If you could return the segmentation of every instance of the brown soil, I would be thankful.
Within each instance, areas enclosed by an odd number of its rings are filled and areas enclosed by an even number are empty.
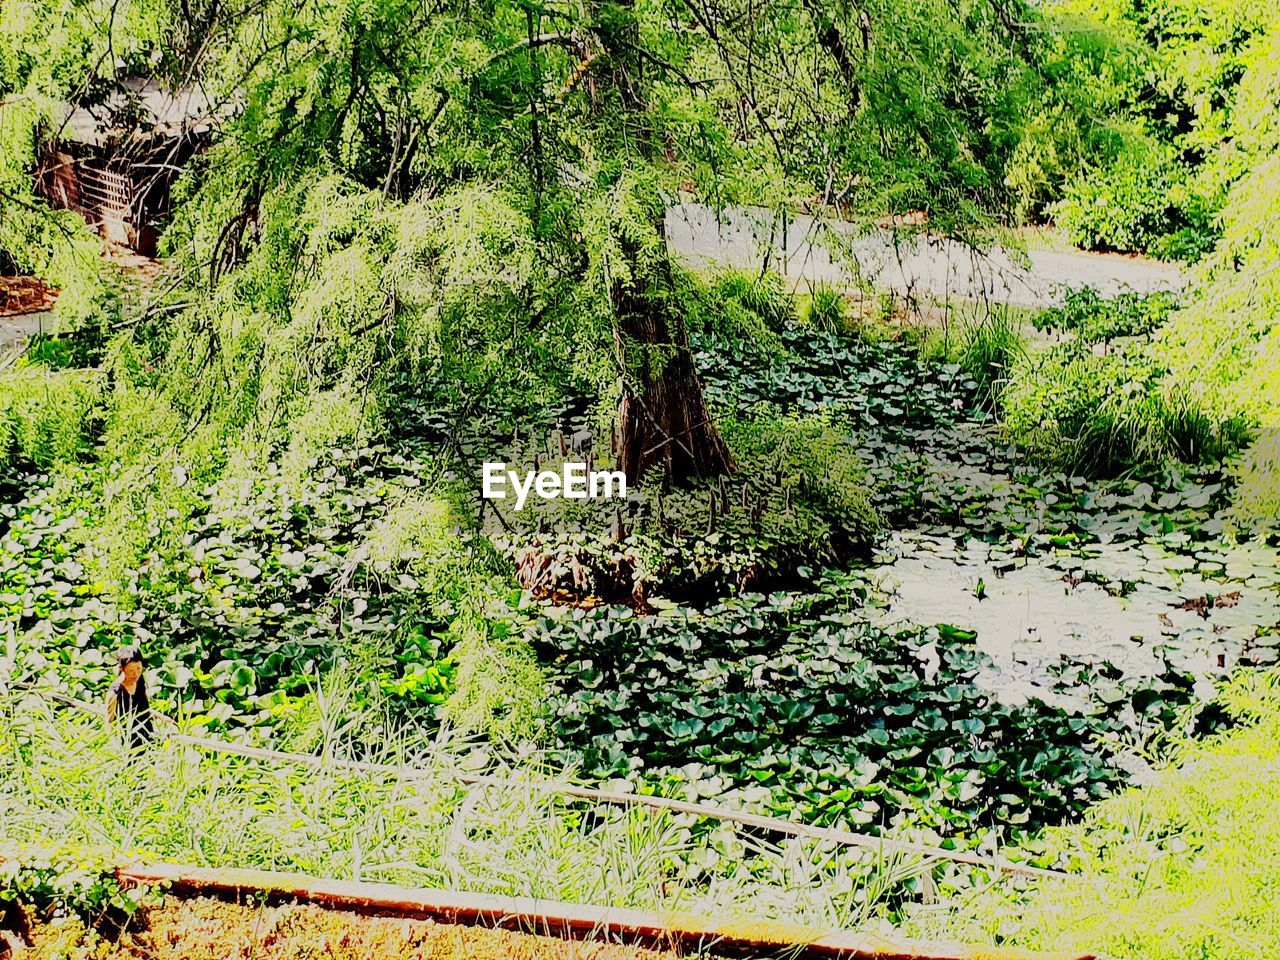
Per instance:
[[[0,316],[17,316],[50,310],[57,299],[58,291],[37,278],[26,276],[0,276]]]
[[[179,899],[167,896],[160,905],[142,908],[114,941],[86,930],[81,924],[33,925],[29,934],[32,948],[19,954],[24,960],[51,960],[70,956],[96,960],[361,960],[375,957],[390,960],[652,960],[676,960],[677,954],[669,951],[586,941],[570,941],[518,932],[416,920],[366,916],[308,905],[250,906],[209,899]]]

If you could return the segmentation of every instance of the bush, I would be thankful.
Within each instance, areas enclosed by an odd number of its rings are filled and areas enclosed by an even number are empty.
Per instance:
[[[531,498],[522,511],[488,523],[494,542],[515,561],[521,583],[541,598],[627,600],[644,609],[655,595],[685,599],[707,599],[729,592],[794,582],[806,568],[841,562],[868,547],[880,523],[869,502],[866,478],[847,437],[822,416],[762,416],[724,419],[720,428],[738,467],[735,475],[672,490],[648,484],[632,490],[627,502]]]
[[[745,311],[770,330],[779,331],[795,316],[793,300],[784,289],[781,276],[772,270],[767,270],[762,273],[751,273],[743,271],[732,271],[720,275],[710,286],[710,293],[729,308]]]
[[[98,422],[97,406],[100,394],[99,377],[91,371],[73,370],[53,371],[41,365],[32,364],[15,368],[0,375],[0,461],[44,469],[60,463],[74,460],[90,447]]]
[[[1144,251],[1167,232],[1169,223],[1177,220],[1177,212],[1170,205],[1170,192],[1175,182],[1186,175],[1174,158],[1172,149],[1142,134],[1126,136],[1119,153],[1103,166],[1088,168],[1064,187],[1062,199],[1050,208],[1052,216],[1071,243],[1086,249],[1128,251]]]
[[[1044,310],[1036,318],[1035,323],[1038,329],[1054,329],[1074,333],[1087,343],[1100,343],[1123,337],[1150,336],[1178,309],[1178,297],[1174,292],[1162,291],[1144,294],[1127,292],[1112,298],[1102,298],[1093,287],[1086,286],[1068,291],[1061,307]]]
[[[1068,341],[1029,359],[1015,369],[1001,397],[1004,427],[1013,439],[1037,460],[1051,467],[1085,475],[1108,475],[1132,466],[1175,458],[1194,463],[1223,457],[1243,440],[1245,430],[1239,420],[1212,417],[1183,391],[1164,382],[1164,370],[1146,359],[1125,354],[1097,355],[1084,341]]]
[[[841,334],[849,331],[851,320],[849,306],[843,293],[835,287],[824,284],[818,284],[811,291],[800,312],[799,321],[802,326],[828,333]]]

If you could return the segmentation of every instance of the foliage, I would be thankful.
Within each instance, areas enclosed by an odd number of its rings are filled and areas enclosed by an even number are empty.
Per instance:
[[[0,374],[0,462],[46,469],[60,463],[76,461],[91,450],[102,401],[101,377],[93,371],[73,370],[55,371],[41,364],[22,364]]]
[[[850,308],[843,292],[835,286],[823,284],[813,286],[799,311],[799,322],[802,326],[828,333],[843,333],[849,331],[852,319]]]
[[[565,756],[594,776],[655,784],[672,777],[702,794],[755,802],[767,810],[813,822],[877,828],[911,827],[971,845],[995,829],[1030,830],[1071,814],[1108,791],[1118,776],[1095,742],[1127,710],[1154,725],[1186,695],[1186,687],[1158,683],[1158,697],[1076,665],[1061,675],[1061,689],[1091,689],[1097,698],[1082,709],[1066,709],[1035,699],[1015,708],[995,698],[974,681],[985,657],[973,648],[974,634],[948,625],[875,627],[858,610],[869,598],[857,581],[838,577],[820,582],[813,594],[749,594],[696,613],[677,610],[658,618],[633,617],[626,611],[550,611],[530,628],[535,642],[558,670],[551,728]]]
[[[997,304],[986,311],[985,316],[973,320],[964,328],[958,359],[961,367],[974,384],[977,402],[988,410],[995,407],[1014,367],[1026,355],[1018,320],[1009,308]]]
[[[1244,438],[1240,422],[1219,419],[1198,406],[1186,391],[1164,381],[1164,370],[1143,355],[1122,353],[1098,355],[1082,340],[1072,340],[1037,354],[1015,370],[1002,394],[1003,426],[1031,455],[1056,468],[1086,474],[1109,474],[1137,464],[1157,463],[1172,458],[1191,463],[1220,459]]]
[[[739,309],[753,316],[767,330],[776,332],[785,326],[794,316],[794,307],[792,299],[783,289],[782,277],[776,271],[768,270],[758,274],[735,271],[726,272],[716,277],[710,286],[710,296],[727,310]],[[713,329],[722,334],[731,333],[736,326],[731,322],[718,324]]]
[[[110,579],[109,555],[91,530],[83,529],[80,511],[103,495],[94,485],[113,481],[87,471],[35,492],[20,506],[8,506],[0,571],[5,616],[18,637],[16,673],[95,700],[109,678],[110,653],[120,644],[139,643],[151,664],[154,700],[164,709],[180,708],[211,728],[258,726],[265,736],[306,706],[317,674],[340,660],[373,688],[392,693],[403,710],[430,718],[459,682],[447,653],[453,638],[448,623],[486,591],[484,554],[468,535],[468,522],[451,508],[447,489],[424,495],[420,476],[431,467],[381,449],[333,454],[309,470],[310,479],[300,490],[278,470],[237,480],[229,477],[198,492],[201,506],[176,517],[147,519],[181,523],[181,535],[154,536],[141,564]],[[192,480],[174,479],[182,491]]]
[[[749,342],[695,338],[694,347],[708,398],[716,407],[734,410],[747,417],[762,405],[805,413],[829,412],[853,427],[883,427],[889,430],[910,425],[923,427],[957,421],[964,406],[964,385],[969,382],[957,364],[935,365],[921,358],[911,346],[902,342],[853,339],[811,330],[788,330],[780,336],[781,349],[771,349]]]
[[[1034,319],[1039,329],[1073,332],[1086,343],[1103,343],[1122,337],[1150,336],[1164,324],[1178,307],[1178,297],[1175,293],[1162,291],[1145,294],[1126,292],[1110,298],[1101,297],[1094,288],[1087,286],[1067,291],[1062,306],[1044,310]]]
[[[1184,385],[1199,405],[1241,418],[1258,430],[1261,446],[1247,457],[1256,465],[1248,475],[1265,482],[1269,439],[1280,423],[1280,324],[1280,281],[1275,268],[1280,252],[1273,223],[1280,212],[1280,193],[1274,189],[1280,166],[1275,154],[1280,142],[1280,114],[1275,93],[1280,87],[1280,24],[1276,24],[1256,45],[1240,84],[1240,105],[1233,127],[1236,160],[1248,171],[1233,185],[1222,214],[1223,237],[1196,277],[1195,295],[1173,316],[1158,339],[1155,350],[1170,369],[1169,380]],[[1248,522],[1277,526],[1273,500],[1251,483],[1262,496],[1247,494],[1243,502]]]
[[[1234,466],[1235,482],[1235,495],[1233,499],[1233,515],[1237,525],[1245,530],[1272,533],[1280,529],[1280,441],[1275,429],[1269,429],[1251,443]]]
[[[1087,249],[1131,251],[1146,250],[1165,242],[1170,222],[1176,222],[1180,211],[1171,203],[1171,192],[1178,179],[1185,176],[1185,168],[1178,163],[1173,148],[1139,132],[1122,131],[1116,137],[1119,144],[1103,165],[1093,166],[1064,186],[1062,199],[1052,205],[1048,212],[1073,244]],[[1198,228],[1206,233],[1212,230],[1212,223],[1201,223]]]
[[[655,596],[702,602],[729,592],[798,582],[814,567],[840,563],[865,550],[879,528],[879,519],[868,503],[865,475],[847,438],[823,416],[785,417],[764,412],[752,419],[724,418],[721,429],[738,466],[734,478],[669,490],[653,484],[632,491],[624,507],[608,499],[529,501],[521,512],[509,512],[487,524],[494,541],[514,558],[522,584],[540,597],[566,594],[606,602],[627,600],[644,609]],[[556,468],[556,460],[521,457],[519,465]]]
[[[1239,673],[1221,692],[1221,703],[1238,721],[1230,730],[1206,739],[1175,738],[1160,751],[1164,763],[1152,781],[1096,805],[1079,825],[1049,833],[1048,843],[1063,854],[1078,878],[1067,882],[1033,883],[1025,890],[1005,890],[966,904],[946,921],[951,932],[1040,949],[1100,951],[1114,957],[1148,960],[1179,960],[1190,957],[1254,960],[1273,956],[1280,945],[1280,931],[1271,896],[1280,879],[1280,846],[1274,828],[1280,736],[1280,673],[1273,671]]]
[[[1101,249],[1135,250],[1194,260],[1210,251],[1221,230],[1218,218],[1230,187],[1249,168],[1235,141],[1247,126],[1250,95],[1242,78],[1254,65],[1266,62],[1265,34],[1276,26],[1274,5],[1265,0],[1237,3],[1226,0],[1161,0],[1157,2],[1057,0],[1045,8],[1046,21],[1053,26],[1041,65],[1053,82],[1030,110],[1026,138],[1021,142],[1007,174],[1026,210],[1052,213],[1073,243]]]
[[[1274,67],[1270,0],[1103,4],[1108,31],[1070,29],[1084,4],[924,0],[911,4],[588,2],[574,4],[267,1],[254,5],[35,0],[1,6],[0,95],[0,250],[69,289],[65,310],[106,334],[101,373],[16,371],[0,389],[13,459],[57,468],[5,508],[0,567],[8,682],[100,697],[112,646],[139,641],[150,659],[156,703],[193,728],[337,756],[417,763],[424,773],[404,778],[329,766],[275,770],[163,743],[140,768],[125,767],[101,730],[22,706],[0,717],[0,820],[13,835],[145,841],[161,855],[643,906],[680,905],[688,882],[710,898],[773,895],[777,909],[841,920],[868,899],[868,857],[692,828],[687,822],[583,806],[529,789],[460,789],[454,769],[502,770],[492,745],[524,749],[542,733],[591,777],[628,776],[645,789],[714,794],[807,820],[905,828],[966,846],[1075,815],[1122,778],[1098,738],[1170,723],[1189,683],[1117,679],[1112,668],[1063,667],[1055,686],[1091,689],[1082,704],[1004,702],[982,686],[973,633],[947,624],[884,626],[862,578],[812,580],[815,566],[848,564],[887,519],[1000,541],[1011,556],[1117,538],[1197,546],[1221,532],[1221,477],[1163,463],[1219,456],[1238,439],[1237,424],[1274,420]],[[1077,339],[1025,358],[1006,314],[970,332],[958,362],[931,363],[906,342],[846,338],[839,295],[816,289],[801,317],[775,274],[694,277],[669,263],[662,210],[681,190],[706,203],[833,208],[857,220],[922,209],[932,230],[960,235],[1049,210],[1090,243],[1193,254],[1224,233],[1202,276],[1207,291],[1175,314],[1152,347],[1097,356],[1088,341],[1152,328],[1149,304],[1080,308]],[[120,290],[97,266],[97,243],[75,216],[50,216],[29,200],[37,127],[61,120],[62,103],[97,104],[129,76],[200,87],[232,107],[174,191],[175,215],[163,241],[172,272],[148,293]],[[685,358],[687,328],[710,405],[739,464],[732,478],[652,478],[628,504],[567,504],[488,527],[468,494],[480,458],[542,456],[541,438],[593,428]],[[1022,464],[973,421],[998,393],[1006,430],[1041,462]],[[536,601],[626,596],[631,608],[582,611]],[[1092,483],[1073,474],[1132,470],[1155,482]],[[448,742],[449,724],[490,734],[490,745]],[[699,401],[692,376],[674,401]],[[761,597],[761,584],[807,587]]]
[[[50,865],[29,857],[37,872],[20,874],[24,885],[98,901],[111,895],[95,854],[82,872],[74,863],[105,844],[147,860],[293,871],[330,878],[375,881],[614,906],[777,918],[835,927],[854,922],[877,908],[875,889],[866,879],[897,868],[874,852],[841,850],[808,840],[773,845],[728,825],[710,832],[694,830],[690,819],[658,811],[580,801],[537,786],[549,782],[542,756],[526,756],[517,767],[502,762],[483,744],[425,730],[406,723],[392,700],[364,701],[348,681],[333,678],[317,700],[318,765],[266,762],[205,752],[175,740],[162,740],[129,763],[99,719],[58,715],[35,698],[9,695],[0,708],[0,813],[6,844],[43,843],[58,835],[65,851]],[[405,767],[402,771],[356,771],[342,763],[355,758]],[[0,865],[0,890],[5,889],[9,867]]]
[[[40,910],[47,916],[65,917],[76,914],[95,923],[109,916],[128,917],[151,895],[146,888],[124,889],[115,878],[114,864],[129,858],[116,850],[90,847],[80,844],[61,843],[53,846],[11,842],[7,838],[0,842],[0,904],[14,902]]]
[[[54,312],[60,324],[67,329],[92,328],[103,330],[120,317],[120,282],[101,258],[101,242],[91,233],[79,213],[50,210],[33,196],[31,179],[36,157],[35,129],[62,122],[56,102],[39,83],[24,96],[11,95],[22,86],[18,77],[12,76],[10,58],[0,52],[0,254],[19,272],[36,274],[61,291]],[[16,50],[30,35],[49,37],[49,25],[31,5],[7,5],[0,12],[0,29]],[[90,18],[74,14],[71,18],[79,21],[67,37],[59,37],[74,48]],[[32,63],[37,72],[50,68],[50,63]]]

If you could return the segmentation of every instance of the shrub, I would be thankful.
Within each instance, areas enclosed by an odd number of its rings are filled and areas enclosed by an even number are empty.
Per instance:
[[[1142,294],[1128,291],[1113,298],[1102,298],[1093,287],[1087,286],[1067,291],[1063,306],[1042,311],[1034,320],[1038,329],[1054,329],[1074,333],[1087,343],[1099,343],[1122,337],[1149,336],[1165,323],[1178,307],[1178,298],[1175,293],[1164,291]]]
[[[98,376],[92,372],[79,370],[53,371],[41,365],[19,366],[0,375],[0,460],[43,468],[76,459],[90,446],[98,421],[97,408],[100,391]]]
[[[799,318],[801,325],[819,331],[838,334],[848,332],[851,321],[849,306],[843,293],[835,287],[824,284],[818,284],[811,291],[801,310]]]
[[[749,314],[769,329],[775,331],[781,330],[795,316],[792,298],[784,289],[781,276],[771,269],[760,273],[733,271],[722,274],[711,283],[710,290],[711,294],[731,309],[736,308]]]
[[[1014,440],[1040,462],[1059,469],[1089,475],[1107,475],[1131,466],[1176,458],[1195,463],[1223,456],[1243,440],[1243,427],[1239,420],[1212,417],[1183,391],[1164,382],[1164,370],[1146,359],[1125,354],[1099,355],[1079,340],[1061,344],[1027,360],[1015,369],[1001,397],[1005,428]]]
[[[728,592],[792,582],[807,568],[836,563],[866,549],[880,525],[869,502],[866,478],[847,437],[822,416],[785,416],[762,413],[754,418],[724,418],[720,428],[738,467],[734,475],[671,490],[650,483],[632,490],[627,502],[531,498],[521,512],[489,520],[488,529],[496,544],[515,561],[521,583],[540,597],[629,600],[644,609],[655,595],[702,600]]]
[[[1186,174],[1174,158],[1174,150],[1139,132],[1125,134],[1118,153],[1103,165],[1088,168],[1064,187],[1063,198],[1050,208],[1055,221],[1072,244],[1088,249],[1130,251],[1142,251],[1168,231],[1168,224],[1178,216],[1170,205],[1170,192],[1174,183]]]

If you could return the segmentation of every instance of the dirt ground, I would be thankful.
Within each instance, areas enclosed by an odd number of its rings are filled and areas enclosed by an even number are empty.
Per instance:
[[[50,310],[56,300],[58,291],[37,278],[21,276],[0,276],[0,317],[21,316]]]
[[[31,947],[18,951],[12,960],[66,960],[290,960],[366,960],[373,957],[400,960],[677,960],[674,952],[610,944],[565,940],[522,933],[416,920],[366,916],[308,905],[256,906],[234,904],[212,899],[179,899],[167,896],[160,906],[144,907],[114,940],[86,929],[80,922],[32,925],[26,935]],[[0,958],[4,958],[4,941],[0,939]]]

